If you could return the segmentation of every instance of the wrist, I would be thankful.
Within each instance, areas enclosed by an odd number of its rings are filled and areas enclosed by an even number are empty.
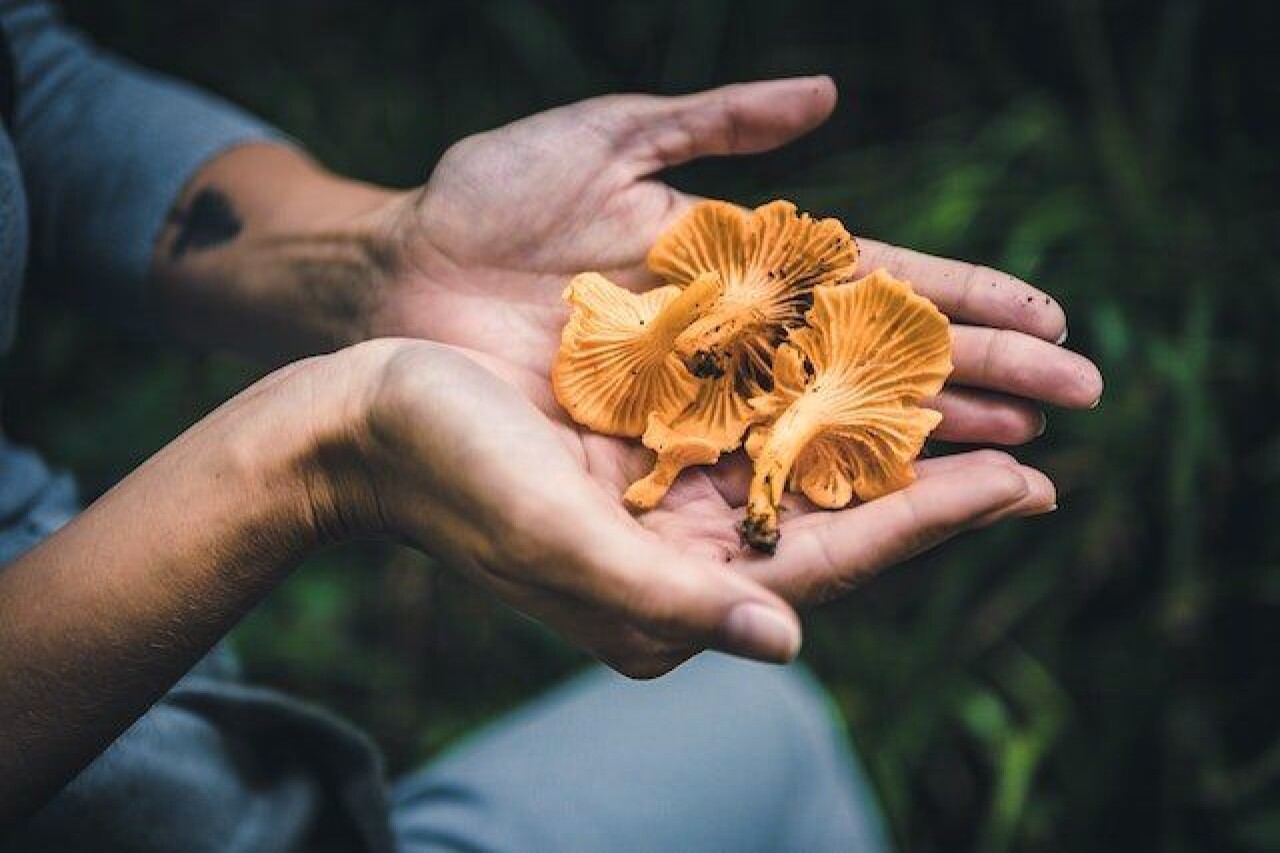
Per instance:
[[[285,484],[286,499],[292,507],[291,517],[300,520],[299,535],[309,548],[322,547],[355,538],[401,534],[399,525],[390,510],[397,503],[388,492],[397,467],[405,463],[388,444],[380,426],[385,426],[388,397],[395,397],[393,373],[398,354],[411,348],[418,357],[417,364],[440,348],[428,343],[384,338],[364,342],[324,355],[293,363],[264,380],[267,401],[256,419],[261,427],[246,437],[245,457],[267,459],[259,468],[275,484]]]
[[[210,464],[216,481],[222,483],[235,512],[246,521],[241,538],[256,541],[281,557],[302,557],[323,547],[378,530],[376,508],[368,498],[372,493],[358,459],[362,403],[348,349],[336,353],[299,360],[273,372],[223,405],[192,431],[211,435],[200,444],[214,449]]]

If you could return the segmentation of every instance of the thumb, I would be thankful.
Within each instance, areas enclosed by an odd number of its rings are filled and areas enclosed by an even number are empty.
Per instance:
[[[795,611],[779,596],[724,563],[708,559],[673,554],[664,546],[633,550],[630,566],[618,588],[618,598],[631,622],[655,640],[717,650],[743,657],[774,663],[788,663],[798,655],[802,640],[801,626]]]
[[[622,141],[633,164],[645,175],[701,157],[757,153],[774,149],[816,128],[828,118],[836,105],[837,93],[833,80],[825,75],[733,84],[693,94],[674,97],[624,97],[614,102],[631,113],[621,126],[632,129],[631,139]]]

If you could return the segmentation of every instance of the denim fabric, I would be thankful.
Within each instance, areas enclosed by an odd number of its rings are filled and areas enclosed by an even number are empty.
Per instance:
[[[220,648],[207,657],[35,816],[0,835],[0,853],[70,851],[403,851],[852,851],[885,848],[864,784],[815,684],[797,668],[777,669],[708,656],[655,683],[633,683],[602,671],[591,672],[463,744],[440,761],[388,789],[379,756],[364,734],[320,709],[240,680],[227,650]],[[142,282],[163,217],[187,179],[212,155],[246,141],[280,138],[273,131],[219,101],[100,54],[63,25],[46,3],[0,0],[0,20],[17,61],[17,107],[12,135],[0,133],[0,349],[10,343],[26,261],[71,282],[114,318],[135,323],[142,317]],[[72,478],[49,469],[35,454],[0,439],[0,569],[74,517],[80,506]]]
[[[396,783],[393,789],[392,825],[402,853],[457,851],[544,851],[634,853],[665,851],[731,851],[735,853],[855,853],[888,849],[876,807],[827,698],[803,668],[769,666],[706,653],[667,676],[652,682],[633,682],[604,669],[592,670],[467,740],[423,770]]]
[[[0,567],[16,558],[70,520],[78,510],[78,496],[74,482],[68,474],[54,474],[34,452],[8,444],[0,437]]]

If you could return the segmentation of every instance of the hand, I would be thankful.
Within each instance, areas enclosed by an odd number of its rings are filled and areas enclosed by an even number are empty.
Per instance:
[[[321,360],[323,371],[312,378],[319,398],[343,387],[350,440],[315,455],[323,462],[313,488],[316,524],[330,539],[377,531],[407,538],[628,676],[659,676],[706,647],[775,662],[791,659],[801,643],[798,619],[779,593],[799,604],[827,599],[873,573],[972,525],[1044,510],[1054,501],[1052,485],[1042,475],[994,452],[966,454],[921,463],[919,482],[894,496],[841,512],[809,512],[794,501],[777,555],[766,560],[741,547],[736,529],[745,482],[734,465],[681,480],[661,509],[634,518],[623,509],[618,495],[646,465],[646,451],[634,442],[593,434],[562,418],[543,379],[487,356],[418,341],[387,339],[364,344]]]
[[[819,125],[833,110],[836,94],[830,79],[818,77],[743,84],[675,98],[629,95],[598,98],[549,111],[461,141],[446,153],[423,189],[397,200],[393,244],[403,246],[404,262],[384,287],[371,327],[376,333],[422,337],[479,351],[508,363],[510,369],[546,376],[567,314],[559,296],[570,275],[591,269],[641,288],[653,282],[642,263],[652,241],[695,200],[654,179],[661,170],[701,156],[756,153],[780,146]],[[1027,441],[1044,431],[1041,403],[1080,408],[1095,405],[1103,390],[1100,374],[1089,361],[1058,346],[1067,332],[1064,312],[1049,296],[1002,272],[961,262],[940,259],[860,238],[862,273],[883,266],[934,301],[954,321],[954,372],[948,388],[933,403],[945,417],[934,437],[955,442],[1011,445]]]

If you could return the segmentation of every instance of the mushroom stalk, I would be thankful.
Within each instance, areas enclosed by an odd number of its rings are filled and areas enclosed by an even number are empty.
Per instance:
[[[718,377],[724,375],[731,359],[734,348],[743,336],[761,329],[766,319],[764,313],[757,307],[748,303],[723,304],[713,311],[690,324],[675,341],[675,352],[694,376],[700,378]]]
[[[800,396],[776,421],[767,441],[755,461],[755,471],[749,492],[746,518],[742,526],[743,537],[750,546],[765,553],[773,553],[779,539],[778,507],[793,465],[801,452],[824,428],[824,420],[821,416],[821,404],[811,392]]]
[[[698,321],[721,297],[724,287],[719,275],[713,272],[701,275],[695,279],[653,319],[649,334],[655,345],[655,351],[670,351],[684,332]]]
[[[624,494],[624,503],[634,509],[652,509],[671,488],[676,478],[687,466],[683,460],[658,453],[654,467],[647,475],[631,484]]]

